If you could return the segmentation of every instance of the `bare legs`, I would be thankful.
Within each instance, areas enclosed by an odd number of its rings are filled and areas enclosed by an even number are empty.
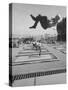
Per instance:
[[[35,17],[32,15],[30,15],[31,17],[35,22],[33,26],[29,27],[30,28],[36,28],[37,25],[39,21],[39,16]]]

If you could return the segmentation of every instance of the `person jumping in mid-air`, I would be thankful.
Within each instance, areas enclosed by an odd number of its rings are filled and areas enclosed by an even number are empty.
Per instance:
[[[46,17],[48,16],[43,16],[39,14],[39,15],[35,17],[32,15],[30,15],[31,17],[35,22],[33,26],[29,27],[31,29],[32,28],[36,28],[36,27],[38,23],[39,21],[43,29],[46,29],[53,26],[57,23],[60,18],[59,15],[57,15],[53,18],[50,20]]]

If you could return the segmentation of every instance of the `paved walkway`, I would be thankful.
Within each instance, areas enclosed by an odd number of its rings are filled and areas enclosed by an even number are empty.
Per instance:
[[[57,50],[52,47],[50,47],[46,44],[44,44],[44,47],[49,50],[49,52],[56,56],[59,61],[54,62],[50,62],[38,63],[33,64],[35,63],[32,64],[22,65],[13,66],[12,69],[13,67],[12,71],[13,69],[13,75],[20,74],[21,73],[25,74],[23,73],[29,73],[36,72],[45,71],[58,69],[62,69],[66,68],[66,55],[61,52]],[[22,57],[21,60],[23,60]],[[39,57],[39,59],[40,59],[40,58]],[[45,58],[44,57],[44,59],[45,59]],[[28,60],[28,59],[27,58],[27,60]],[[36,59],[35,58],[35,60],[36,60]]]
[[[44,47],[48,49],[49,51],[50,52],[58,58],[56,59],[59,59],[62,63],[63,61],[66,66],[66,54],[65,54],[61,52],[60,51],[60,50],[55,49],[51,46],[50,48],[47,44],[44,44]]]
[[[53,72],[54,70],[58,70],[60,71],[66,69],[66,54],[63,53],[56,49],[51,46],[52,47],[48,46],[50,45],[44,44],[43,45],[45,49],[42,49],[46,52],[49,51],[48,54],[42,55],[39,57],[38,54],[35,58],[35,56],[30,58],[29,59],[27,54],[27,56],[21,56],[16,58],[14,62],[16,63],[14,64],[18,64],[13,66],[12,67],[12,75],[16,77],[16,79],[17,79],[19,80],[15,80],[13,83],[13,86],[23,86],[27,85],[25,86],[30,85],[30,86],[33,85],[50,84],[56,84],[65,83],[66,81],[66,74],[62,72],[63,73],[57,74],[54,73],[57,71]],[[21,76],[23,75],[27,76],[24,74],[36,73],[36,76],[40,71],[40,75],[45,72],[48,72],[49,70],[50,74],[53,73],[55,74],[49,75],[46,76],[46,75],[40,77],[36,77],[24,79],[22,79],[22,76],[20,80],[19,79],[21,74]],[[24,54],[22,49],[21,47],[16,53],[16,55],[21,54],[21,55]],[[29,61],[31,62],[26,64],[22,64],[22,63],[24,60],[29,62]],[[31,52],[31,50],[27,50],[25,51],[24,51],[26,55],[26,52],[29,51],[31,55],[32,50]],[[57,59],[54,59],[53,61],[52,55],[56,56]],[[35,54],[38,52],[34,51],[33,52]],[[19,62],[21,62],[21,64],[19,66]],[[49,62],[47,62],[45,61],[49,60]],[[38,62],[42,61],[41,62],[41,63]],[[32,62],[33,62],[35,63],[30,63]],[[44,60],[45,62],[43,62]]]

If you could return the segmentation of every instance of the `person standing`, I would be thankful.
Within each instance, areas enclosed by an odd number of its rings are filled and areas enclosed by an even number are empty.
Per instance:
[[[38,42],[36,43],[39,51],[39,57],[41,54],[41,43]]]

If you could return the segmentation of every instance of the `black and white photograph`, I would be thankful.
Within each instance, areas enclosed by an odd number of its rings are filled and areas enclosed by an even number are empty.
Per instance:
[[[66,47],[66,25],[67,21],[66,10],[66,6],[48,5],[31,4],[15,3],[10,3],[9,6],[9,85],[13,87],[28,86],[34,86],[45,85],[62,84],[66,84]]]

